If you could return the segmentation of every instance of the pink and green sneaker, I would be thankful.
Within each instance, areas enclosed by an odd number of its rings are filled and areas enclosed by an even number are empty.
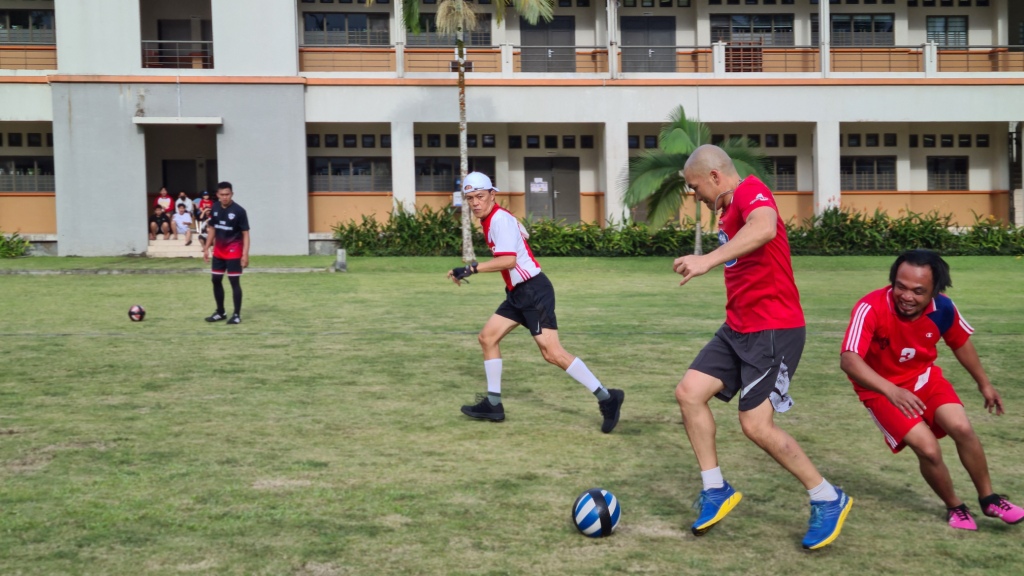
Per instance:
[[[977,526],[966,505],[962,504],[956,507],[947,509],[947,517],[948,523],[951,528],[964,530],[977,531]]]
[[[1005,497],[994,494],[990,496],[980,500],[983,512],[986,516],[999,518],[1008,524],[1016,524],[1024,521],[1024,509],[1008,501]]]

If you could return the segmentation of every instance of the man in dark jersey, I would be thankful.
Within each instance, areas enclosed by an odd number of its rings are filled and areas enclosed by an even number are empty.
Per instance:
[[[694,360],[675,390],[687,434],[701,470],[704,487],[698,501],[699,517],[690,530],[698,536],[707,532],[739,503],[743,496],[724,480],[717,458],[714,417],[708,403],[713,396],[725,401],[739,397],[739,418],[744,434],[805,485],[810,497],[811,509],[809,528],[802,542],[805,549],[820,549],[837,539],[853,500],[823,478],[795,440],[773,422],[774,411],[784,412],[794,404],[787,391],[802,354],[805,338],[805,323],[792,270],[788,239],[773,196],[765,184],[754,176],[741,179],[731,158],[720,147],[705,145],[697,148],[684,165],[683,177],[696,198],[714,211],[722,210],[719,225],[719,247],[708,254],[682,256],[673,262],[674,271],[683,276],[680,286],[722,264],[727,292],[727,320]]]
[[[217,307],[214,313],[206,318],[206,322],[215,322],[227,319],[224,301],[223,275],[227,274],[232,288],[234,311],[227,324],[241,324],[242,290],[240,284],[240,277],[244,268],[248,266],[250,241],[248,217],[245,209],[233,202],[233,190],[230,182],[219,182],[217,193],[218,202],[213,204],[207,224],[207,238],[203,248],[204,262],[210,262],[209,248],[213,247],[212,272],[213,289]]]

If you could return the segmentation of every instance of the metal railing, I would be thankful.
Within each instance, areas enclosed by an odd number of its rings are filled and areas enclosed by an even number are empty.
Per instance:
[[[713,59],[712,48],[707,46],[621,46],[620,67],[623,73],[713,73]]]
[[[840,189],[845,191],[864,190],[896,190],[896,175],[888,173],[877,174],[873,173],[865,173],[861,174],[840,174]]]
[[[980,73],[987,72],[1024,72],[1024,46],[1016,45],[1006,46],[969,46],[961,48],[949,48],[939,47],[937,52],[938,60],[938,72],[963,72]]]
[[[213,41],[171,41],[160,40],[156,41],[142,41],[142,68],[179,68],[208,69],[213,68]]]
[[[887,47],[867,46],[832,48],[830,52],[831,60],[831,71],[836,72],[849,72],[853,73],[868,72],[925,72],[923,45],[915,46],[891,46]]]
[[[391,44],[389,30],[362,30],[360,31],[305,31],[303,35],[303,44],[311,46],[387,46]]]
[[[968,190],[968,175],[963,173],[929,173],[927,178],[929,191],[936,190]]]
[[[431,192],[453,192],[455,189],[455,182],[459,177],[453,174],[443,175],[417,175],[415,178],[415,187],[416,191]]]
[[[55,175],[17,174],[0,174],[0,192],[55,192]]]
[[[57,70],[56,46],[0,46],[0,69],[43,70]]]
[[[322,192],[390,192],[392,188],[392,178],[390,174],[376,175],[322,175],[318,174],[309,176],[311,191]]]
[[[744,46],[731,46],[727,45],[725,51],[725,73],[750,72],[773,73],[806,73],[817,72],[821,71],[820,52],[818,46],[798,46],[780,47],[774,46],[764,47],[748,45]]]
[[[458,63],[455,57],[454,49],[450,48],[446,49],[411,47],[404,51],[406,71],[415,73],[434,72],[457,72]],[[500,47],[475,46],[465,48],[466,72],[502,72]]]
[[[513,46],[513,68],[514,72],[535,73],[602,73],[608,71],[608,51],[606,46],[550,46]]]
[[[773,176],[774,180],[774,190],[783,191],[797,191],[797,179],[796,174],[776,174]]]
[[[447,47],[454,49],[456,42],[455,37],[450,35],[443,35],[437,32],[411,33],[406,34],[406,46]],[[490,32],[470,32],[465,39],[465,45],[468,47],[482,47],[490,46],[492,41]]]
[[[14,27],[9,29],[0,28],[0,44],[56,44],[55,29],[43,29],[21,28]]]

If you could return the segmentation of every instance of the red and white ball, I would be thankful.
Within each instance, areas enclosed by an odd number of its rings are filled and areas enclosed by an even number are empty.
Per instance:
[[[145,318],[146,312],[144,308],[140,305],[133,305],[129,308],[128,315],[131,321],[136,322],[141,322]]]

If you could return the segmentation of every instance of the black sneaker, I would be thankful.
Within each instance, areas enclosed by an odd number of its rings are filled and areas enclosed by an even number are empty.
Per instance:
[[[502,402],[496,405],[491,404],[486,395],[478,394],[477,397],[478,403],[474,405],[464,405],[461,409],[462,413],[472,418],[483,419],[499,422],[504,420],[505,416]]]
[[[228,317],[224,313],[220,312],[216,312],[204,320],[207,322],[216,322],[225,320]]]
[[[615,428],[619,419],[621,406],[624,400],[624,391],[617,389],[608,389],[610,396],[607,400],[599,401],[599,407],[604,420],[601,429],[602,432],[609,433]]]
[[[227,324],[232,325],[236,325],[241,323],[241,319],[239,314],[233,314],[229,320],[228,319]]]

